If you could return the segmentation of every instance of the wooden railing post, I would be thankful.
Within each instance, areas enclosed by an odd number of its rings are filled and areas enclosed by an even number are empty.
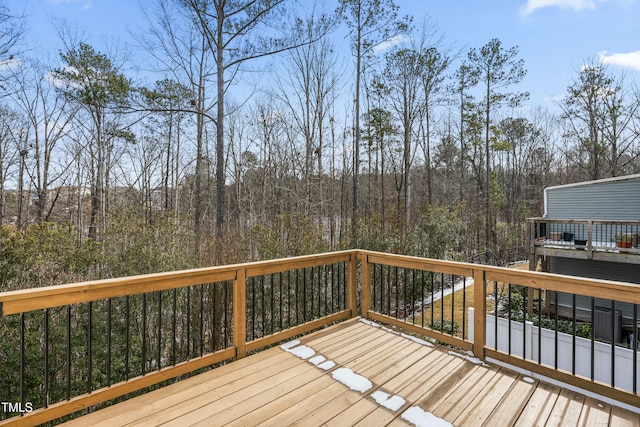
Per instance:
[[[358,252],[354,250],[351,254],[350,260],[348,264],[347,291],[347,309],[351,310],[351,317],[355,317],[357,314],[357,270]]]
[[[529,223],[529,270],[534,271],[536,268],[537,259],[535,251],[536,229],[536,221],[533,219],[528,219]]]
[[[236,357],[239,359],[246,356],[246,268],[238,268],[234,282],[233,316],[234,328],[233,335],[234,345],[236,349]]]
[[[474,338],[473,349],[475,357],[484,360],[485,356],[485,351],[484,351],[486,335],[486,287],[485,270],[478,268],[474,269]]]
[[[362,317],[367,318],[368,313],[371,308],[371,267],[368,261],[368,255],[365,253],[360,256],[361,262],[362,282],[361,295]]]

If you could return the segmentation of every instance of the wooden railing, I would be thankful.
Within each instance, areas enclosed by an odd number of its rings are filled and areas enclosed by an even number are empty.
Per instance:
[[[640,288],[635,285],[526,271],[357,250],[276,260],[0,293],[0,325],[12,354],[1,354],[0,366],[12,359],[15,367],[2,389],[15,412],[24,412],[0,424],[36,424],[53,420],[197,370],[242,357],[251,352],[335,322],[360,315],[473,352],[475,357],[496,360],[638,406],[638,349],[634,338],[632,367],[617,366],[627,377],[633,375],[633,387],[624,389],[616,385],[615,354],[621,351],[611,342],[612,364],[611,382],[601,381],[597,374],[583,375],[575,366],[566,370],[558,356],[558,332],[555,340],[556,360],[545,360],[539,347],[535,355],[529,348],[542,334],[541,320],[535,326],[535,317],[541,317],[555,291],[634,304],[633,325],[637,324],[637,307],[640,302]],[[498,330],[498,324],[506,319],[505,334]],[[518,325],[527,332],[517,335]],[[574,326],[573,354],[576,350]],[[597,342],[592,333],[592,349]]]

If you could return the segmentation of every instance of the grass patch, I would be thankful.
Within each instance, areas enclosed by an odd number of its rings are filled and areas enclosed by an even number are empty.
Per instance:
[[[441,301],[440,299],[423,310],[422,315],[418,314],[414,319],[416,325],[423,325],[439,331],[441,327],[444,333],[451,334],[451,322],[453,319],[454,325],[454,336],[466,339],[468,338],[468,309],[474,306],[474,286],[473,284],[444,297]],[[499,282],[498,287],[498,291],[500,295],[506,295],[508,292],[508,286]],[[493,299],[486,300],[486,312],[493,312],[495,307]],[[495,283],[487,283],[487,287],[486,291],[487,295],[494,295],[495,291]],[[511,268],[524,270],[528,270],[528,263],[519,263],[511,266]]]

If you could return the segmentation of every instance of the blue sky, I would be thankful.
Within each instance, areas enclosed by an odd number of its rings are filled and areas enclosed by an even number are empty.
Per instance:
[[[615,73],[625,73],[628,80],[640,81],[640,37],[638,33],[640,13],[640,0],[397,0],[401,14],[411,14],[418,23],[426,14],[436,20],[447,42],[452,42],[465,51],[473,47],[480,47],[493,38],[500,38],[505,48],[518,46],[528,74],[518,90],[531,92],[530,104],[553,107],[553,100],[562,97],[585,60],[604,60],[610,62],[609,69]],[[95,48],[102,51],[103,40],[115,38],[126,44],[133,42],[126,28],[145,27],[140,4],[152,5],[154,0],[8,0],[9,7],[15,11],[26,9],[30,43],[39,47],[38,55],[55,59],[60,45],[52,25],[52,21],[63,19],[82,28]],[[344,49],[350,49],[345,41]]]

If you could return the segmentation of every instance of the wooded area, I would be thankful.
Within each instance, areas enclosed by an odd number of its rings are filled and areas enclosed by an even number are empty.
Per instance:
[[[352,248],[500,264],[521,256],[526,237],[524,218],[541,215],[543,188],[552,185],[640,172],[640,94],[635,84],[593,59],[577,72],[555,112],[527,105],[527,88],[521,86],[527,62],[507,40],[494,39],[469,49],[456,48],[433,20],[404,17],[392,0],[339,0],[332,11],[288,1],[157,0],[146,12],[145,31],[135,35],[140,47],[133,53],[93,46],[67,28],[58,28],[63,48],[55,64],[28,57],[22,17],[0,1],[0,227],[0,291],[20,288]],[[141,76],[131,71],[142,58],[154,69]]]

